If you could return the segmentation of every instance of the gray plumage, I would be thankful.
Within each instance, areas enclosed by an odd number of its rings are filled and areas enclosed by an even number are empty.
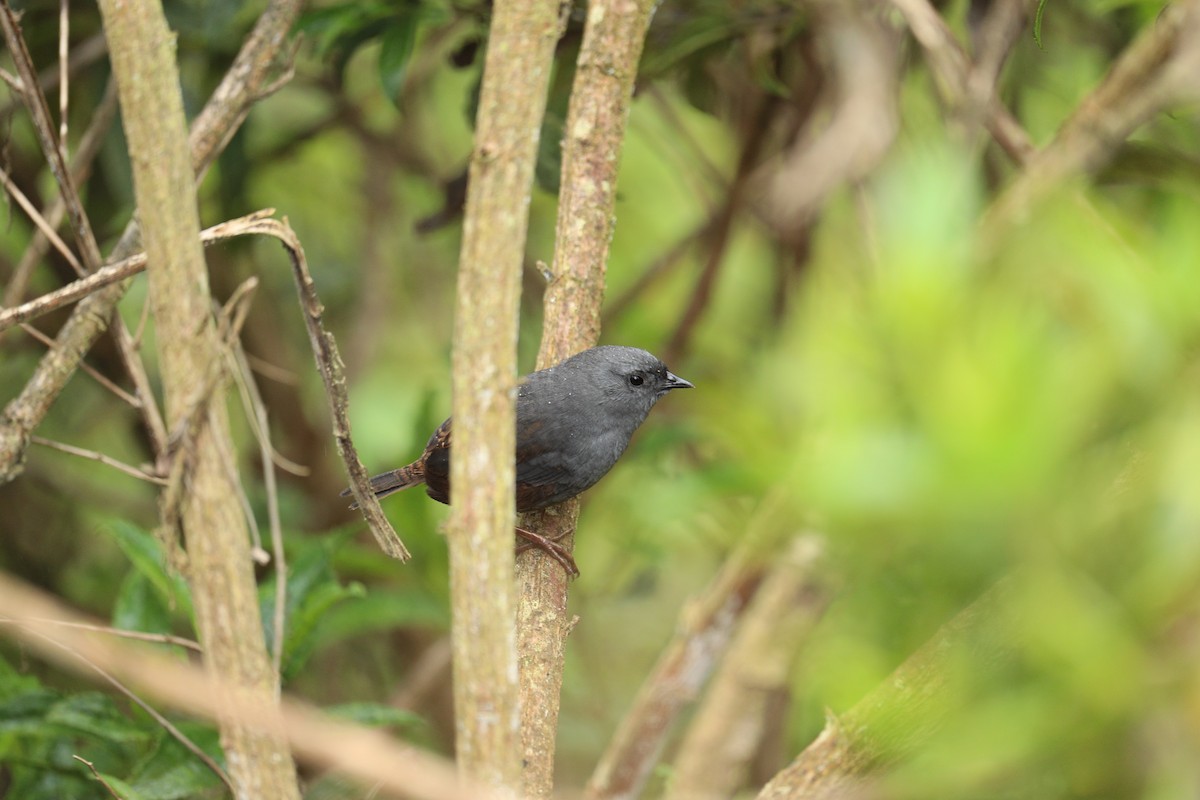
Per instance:
[[[642,349],[620,346],[600,346],[581,352],[555,366],[526,376],[518,387],[516,433],[516,510],[529,511],[560,503],[590,488],[613,467],[656,402],[673,389],[693,387],[691,383],[670,373],[660,360]],[[421,457],[408,465],[371,478],[372,488],[378,497],[424,483],[431,498],[444,503],[450,502],[449,467],[451,448],[451,428],[449,418],[433,434]]]

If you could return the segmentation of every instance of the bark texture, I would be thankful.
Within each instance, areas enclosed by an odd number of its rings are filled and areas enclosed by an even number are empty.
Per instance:
[[[516,353],[520,288],[531,190],[540,126],[545,110],[552,57],[559,32],[558,3],[554,0],[505,0],[494,5],[472,155],[460,262],[454,335],[452,507],[448,528],[453,618],[452,633],[457,758],[463,774],[492,786],[517,790],[520,780],[520,745],[514,591],[514,484]]]
[[[180,517],[187,541],[189,578],[195,603],[198,630],[208,667],[224,685],[243,688],[242,701],[254,704],[264,714],[272,713],[278,684],[265,648],[246,524],[237,500],[236,473],[223,454],[234,453],[220,387],[206,379],[224,357],[210,310],[212,302],[202,248],[187,130],[174,55],[174,37],[168,29],[161,5],[153,0],[104,0],[101,5],[133,169],[134,184],[148,264],[149,298],[155,322],[169,430],[194,429],[195,436],[183,436],[173,457],[185,461]],[[299,798],[294,765],[284,740],[228,716],[219,724],[228,767],[239,798]],[[201,422],[193,427],[186,422],[193,416]]]

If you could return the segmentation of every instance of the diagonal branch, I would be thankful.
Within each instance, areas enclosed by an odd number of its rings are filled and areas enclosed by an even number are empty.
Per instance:
[[[0,483],[8,482],[20,474],[30,434],[41,422],[99,335],[106,329],[118,302],[125,292],[128,284],[118,283],[86,297],[76,308],[56,339],[56,345],[43,357],[34,374],[21,391],[0,413]],[[276,59],[285,42],[285,36],[299,12],[300,0],[272,0],[243,45],[234,63],[193,125],[189,139],[193,168],[201,170],[210,164],[267,85]],[[138,250],[136,222],[131,222],[114,251],[113,260],[123,259]]]

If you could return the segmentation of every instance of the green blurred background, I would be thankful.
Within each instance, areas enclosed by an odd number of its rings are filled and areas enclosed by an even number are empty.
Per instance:
[[[1200,797],[1200,489],[1200,409],[1196,349],[1200,327],[1200,115],[1184,106],[1143,126],[1098,176],[1060,187],[993,238],[980,235],[982,214],[1019,171],[994,144],[972,149],[959,139],[918,49],[891,16],[881,23],[895,49],[897,137],[863,176],[840,181],[804,222],[783,229],[763,213],[764,185],[782,154],[824,123],[836,81],[819,20],[803,2],[664,2],[653,23],[622,160],[603,341],[649,348],[698,388],[660,404],[618,467],[584,498],[570,608],[581,618],[569,641],[559,753],[560,783],[580,786],[673,629],[685,600],[703,588],[752,523],[763,525],[766,556],[803,530],[823,532],[836,596],[797,659],[780,755],[790,759],[823,728],[826,711],[847,711],[945,623],[1005,575],[1016,581],[1004,600],[1006,665],[998,670],[961,656],[948,722],[881,785],[885,797]],[[421,2],[314,4],[302,21],[293,80],[258,105],[200,189],[204,225],[272,206],[297,230],[349,371],[355,444],[372,472],[410,461],[450,408],[449,353],[462,190],[488,10],[479,3]],[[449,753],[453,728],[444,651],[448,619],[445,509],[415,490],[387,500],[385,509],[415,557],[407,566],[386,559],[338,494],[344,482],[284,253],[271,241],[237,241],[208,250],[214,292],[222,298],[249,275],[262,279],[245,331],[280,452],[311,470],[306,478],[280,474],[281,511],[292,568],[284,688]],[[165,571],[150,532],[158,520],[154,488],[92,462],[34,446],[23,478],[0,488],[0,566],[120,626],[190,635],[186,589]],[[146,797],[204,796],[218,790],[140,711],[3,643],[0,647],[0,797],[104,797],[69,754],[84,753]],[[1164,4],[1110,1],[1049,3],[1037,45],[1027,24],[1002,75],[998,94],[1041,147]],[[560,46],[527,249],[520,348],[522,369],[532,368],[541,326],[539,261],[553,260],[557,142],[583,19],[576,8]],[[256,4],[168,2],[191,114],[203,104],[260,9]],[[38,433],[138,464],[148,452],[134,411],[79,374]],[[119,128],[108,137],[85,193],[94,225],[111,246],[132,212],[127,159]],[[54,192],[25,115],[10,95],[4,99],[5,169],[39,205]],[[44,347],[12,329],[0,337],[0,402],[18,393]],[[103,57],[72,77],[72,137],[86,126],[109,78]],[[236,396],[230,396],[247,490],[261,522],[267,517],[258,453]],[[56,4],[26,3],[23,25],[39,67],[53,64]],[[0,279],[7,279],[29,240],[31,224],[12,204],[0,241]],[[964,43],[982,3],[944,2],[939,9]],[[36,272],[26,299],[70,278],[53,256]],[[72,7],[72,42],[100,32],[94,7]],[[121,381],[112,345],[102,339],[88,362]],[[120,307],[136,328],[147,294],[139,278]],[[262,569],[264,620],[271,620],[273,573]],[[312,796],[337,796],[333,783],[312,775]],[[65,313],[35,323],[52,336]],[[414,684],[422,664],[435,678]]]

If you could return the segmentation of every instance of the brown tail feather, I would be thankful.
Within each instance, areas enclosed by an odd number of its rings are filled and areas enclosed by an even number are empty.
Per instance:
[[[424,465],[420,460],[402,467],[374,476],[370,479],[371,488],[376,498],[382,498],[399,491],[425,483]],[[350,489],[342,491],[343,496],[350,494]],[[355,503],[349,507],[355,510],[359,504]]]

